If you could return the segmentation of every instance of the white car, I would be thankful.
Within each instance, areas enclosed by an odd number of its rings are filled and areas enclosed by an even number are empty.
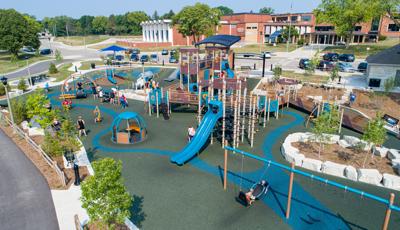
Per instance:
[[[271,56],[271,52],[264,51],[263,53],[262,51],[262,55],[264,55],[266,59],[270,59],[272,55]]]

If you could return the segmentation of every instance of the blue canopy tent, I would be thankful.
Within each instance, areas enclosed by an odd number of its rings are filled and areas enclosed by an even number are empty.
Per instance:
[[[126,48],[115,45],[111,45],[113,46],[110,46],[99,50],[102,52],[112,51],[115,58],[115,53],[118,52],[127,50]]]
[[[143,118],[138,114],[134,112],[123,112],[117,116],[114,120],[112,124],[112,141],[119,144],[132,144],[144,141],[146,138],[147,133],[146,124]],[[121,128],[125,124],[125,128]]]
[[[277,38],[282,34],[282,30],[278,30],[276,31],[272,34],[271,35],[269,38],[269,40],[271,43],[275,43],[277,42]]]

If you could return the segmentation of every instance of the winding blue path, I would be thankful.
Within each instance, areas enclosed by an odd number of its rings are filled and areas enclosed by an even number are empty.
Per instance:
[[[269,167],[265,178],[271,185],[269,193],[263,200],[266,205],[272,209],[288,224],[294,229],[351,229],[338,215],[333,213],[305,190],[298,183],[294,183],[292,198],[291,215],[289,219],[285,219],[285,214],[287,199],[287,195],[289,179],[289,175],[284,170],[274,167]],[[270,132],[265,138],[263,145],[263,152],[264,158],[271,160],[275,160],[272,153],[272,147],[287,130],[296,126],[300,125],[304,122],[303,117],[296,113],[283,111],[283,113],[294,118],[294,121],[286,125],[281,126]],[[136,152],[152,154],[171,157],[175,152],[153,149],[122,149],[103,146],[100,142],[101,137],[111,131],[111,127],[95,135],[92,143],[94,148],[109,152],[124,152],[129,153]],[[190,161],[190,165],[220,178],[221,170],[218,166],[211,165],[199,158],[195,158]],[[264,168],[243,174],[244,179],[242,181],[243,187],[250,188],[255,181],[259,181],[264,175],[264,172]],[[231,183],[240,184],[239,172],[233,172],[231,171],[228,178]],[[113,117],[117,115],[116,111],[99,106],[102,112],[108,114]],[[75,104],[75,107],[90,109],[94,109],[96,106]],[[53,105],[61,103],[52,100]]]

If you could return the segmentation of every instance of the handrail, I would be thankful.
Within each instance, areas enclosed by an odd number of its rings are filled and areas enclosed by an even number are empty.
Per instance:
[[[329,185],[340,188],[345,190],[362,196],[362,197],[366,197],[384,204],[388,206],[391,209],[400,212],[400,208],[399,206],[391,205],[390,204],[389,200],[382,198],[366,192],[335,182],[306,172],[300,171],[302,170],[292,169],[292,168],[282,164],[269,160],[263,158],[246,152],[229,146],[225,146],[224,148],[229,151],[232,151],[243,155],[269,164],[269,165],[273,165],[291,172],[296,173],[303,176],[308,177],[314,180],[316,180]]]

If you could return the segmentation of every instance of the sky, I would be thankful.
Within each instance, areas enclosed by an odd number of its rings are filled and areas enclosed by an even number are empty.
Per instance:
[[[32,15],[39,19],[46,17],[50,17],[62,15],[78,18],[83,15],[91,15],[96,16],[101,15],[108,16],[111,14],[123,14],[129,11],[135,11],[142,10],[151,16],[156,9],[160,16],[172,9],[175,13],[185,6],[194,4],[197,2],[205,3],[213,7],[222,5],[230,7],[236,12],[258,12],[259,9],[265,6],[271,7],[275,9],[275,13],[286,13],[290,11],[291,2],[293,2],[293,12],[308,12],[317,7],[321,0],[233,0],[148,0],[0,0],[0,8],[4,9],[13,8],[20,12]]]

